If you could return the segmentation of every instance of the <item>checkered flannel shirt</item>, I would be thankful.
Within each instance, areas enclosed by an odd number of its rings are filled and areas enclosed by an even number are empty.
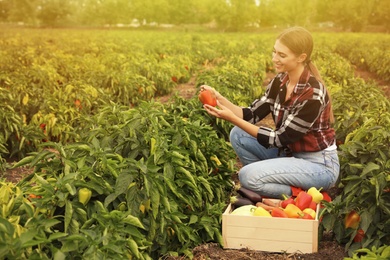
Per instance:
[[[335,132],[330,123],[330,112],[329,97],[324,85],[322,84],[311,75],[307,67],[302,74],[289,99],[285,100],[286,88],[289,78],[287,73],[279,73],[269,84],[263,97],[254,101],[251,106],[243,109],[244,119],[254,124],[258,122],[271,112],[275,125],[275,129],[261,126],[258,131],[257,138],[258,142],[267,148],[272,147],[277,147],[281,149],[287,148],[292,152],[312,152],[322,150],[332,145],[335,139]]]

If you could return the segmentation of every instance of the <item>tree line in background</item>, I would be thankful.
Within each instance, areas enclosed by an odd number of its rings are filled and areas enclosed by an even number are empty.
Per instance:
[[[30,26],[49,27],[80,26],[111,26],[120,24],[127,25],[135,24],[141,26],[169,24],[182,26],[198,24],[204,25],[208,24],[227,31],[239,31],[249,27],[258,27],[262,28],[297,25],[306,26],[335,27],[345,31],[357,32],[367,30],[367,28],[379,28],[383,31],[388,32],[390,28],[390,6],[388,0],[289,0],[141,0],[0,0],[0,23],[16,23]]]

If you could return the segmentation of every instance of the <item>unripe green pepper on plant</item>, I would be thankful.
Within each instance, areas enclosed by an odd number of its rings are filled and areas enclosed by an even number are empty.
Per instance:
[[[83,204],[84,205],[86,205],[89,201],[91,197],[92,193],[92,191],[90,189],[86,188],[81,188],[79,191],[78,196],[79,202]]]

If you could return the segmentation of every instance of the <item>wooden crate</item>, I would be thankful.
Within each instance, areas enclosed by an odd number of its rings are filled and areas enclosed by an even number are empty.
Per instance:
[[[224,248],[235,249],[247,248],[251,250],[255,250],[273,252],[281,252],[292,253],[296,252],[303,253],[313,253],[318,251],[318,228],[319,224],[317,215],[316,220],[310,220],[286,218],[273,218],[253,216],[249,216],[231,215],[232,207],[230,203],[222,216],[222,233],[224,244]]]

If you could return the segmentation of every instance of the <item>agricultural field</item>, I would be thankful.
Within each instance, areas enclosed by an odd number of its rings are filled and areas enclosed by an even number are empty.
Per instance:
[[[246,106],[262,94],[269,76],[273,73],[271,54],[276,33],[211,33],[113,30],[17,29],[1,28],[0,33],[0,230],[0,259],[170,259],[194,258],[194,248],[210,243],[222,245],[221,216],[234,190],[233,180],[239,166],[228,139],[231,124],[208,116],[195,94],[201,84],[211,85],[235,103]],[[319,234],[331,234],[331,240],[337,243],[351,259],[358,259],[359,254],[382,256],[389,254],[390,220],[390,103],[387,89],[381,89],[374,80],[364,80],[354,75],[356,70],[364,71],[388,84],[390,78],[390,35],[384,34],[319,33],[314,33],[316,47],[312,59],[319,69],[332,95],[341,171],[341,177],[331,203],[324,203]],[[343,220],[352,212],[359,213],[358,226],[346,227]],[[16,169],[28,169],[19,181],[10,181],[6,173]],[[176,94],[177,90],[190,87],[187,97]]]

